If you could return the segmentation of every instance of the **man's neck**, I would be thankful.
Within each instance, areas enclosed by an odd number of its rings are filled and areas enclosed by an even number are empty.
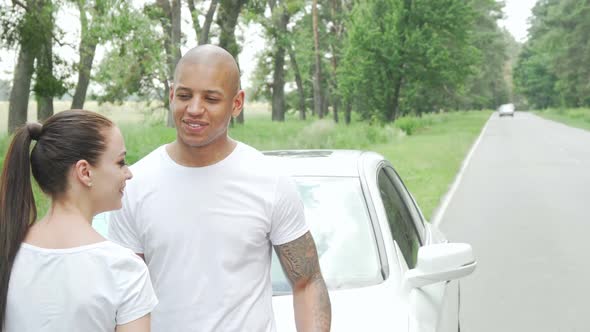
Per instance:
[[[225,159],[233,152],[237,145],[237,142],[228,137],[227,139],[222,141],[217,144],[211,144],[200,147],[193,147],[185,145],[177,140],[166,146],[166,151],[172,160],[174,160],[177,164],[188,167],[203,167],[215,164]]]

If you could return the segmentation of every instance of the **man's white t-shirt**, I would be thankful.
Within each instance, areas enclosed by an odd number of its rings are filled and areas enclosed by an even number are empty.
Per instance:
[[[96,332],[114,332],[117,325],[125,324],[142,317],[151,312],[158,302],[151,284],[149,273],[145,264],[135,253],[128,249],[109,241],[65,249],[46,249],[22,243],[13,266],[9,284],[5,324],[5,332],[54,332],[73,331]]]
[[[185,167],[173,162],[163,145],[131,167],[134,177],[128,183],[123,200],[123,208],[111,214],[109,229],[110,239],[144,255],[160,302],[152,314],[152,332],[181,331],[276,331],[272,308],[272,289],[270,278],[271,248],[297,239],[308,231],[304,216],[303,205],[293,182],[288,176],[283,176],[267,158],[256,150],[239,142],[233,152],[221,162],[205,167]]]

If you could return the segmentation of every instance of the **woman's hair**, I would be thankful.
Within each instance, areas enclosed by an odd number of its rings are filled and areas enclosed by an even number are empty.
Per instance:
[[[17,253],[30,225],[36,220],[37,214],[31,181],[31,171],[41,190],[54,199],[65,193],[68,186],[67,173],[80,160],[87,160],[91,165],[95,165],[106,148],[104,130],[113,126],[112,122],[104,116],[86,110],[68,110],[56,114],[47,119],[43,125],[36,123],[29,123],[19,128],[15,133],[7,152],[0,181],[0,332],[5,320],[8,289],[11,271]],[[30,147],[32,139],[37,141],[31,151]]]

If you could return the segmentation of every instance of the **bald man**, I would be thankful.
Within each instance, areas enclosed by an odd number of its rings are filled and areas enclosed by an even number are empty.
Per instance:
[[[271,249],[274,245],[286,275],[292,284],[294,299],[294,314],[298,331],[330,331],[331,309],[327,289],[320,271],[315,244],[304,219],[303,207],[294,184],[289,177],[281,174],[262,154],[246,144],[231,139],[228,135],[228,127],[231,117],[240,114],[244,101],[244,93],[240,88],[238,67],[233,57],[223,49],[209,44],[191,49],[183,56],[176,67],[173,84],[170,90],[170,104],[177,131],[176,140],[157,149],[131,167],[134,177],[126,186],[122,209],[112,214],[109,229],[109,236],[112,240],[133,250],[145,259],[160,303],[152,313],[152,332],[213,331],[276,331],[272,308],[272,288],[270,278]]]

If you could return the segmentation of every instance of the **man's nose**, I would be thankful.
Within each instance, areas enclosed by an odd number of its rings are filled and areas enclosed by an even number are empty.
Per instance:
[[[204,104],[200,99],[201,98],[195,98],[188,104],[187,109],[188,113],[195,115],[199,115],[203,113],[205,109]]]

